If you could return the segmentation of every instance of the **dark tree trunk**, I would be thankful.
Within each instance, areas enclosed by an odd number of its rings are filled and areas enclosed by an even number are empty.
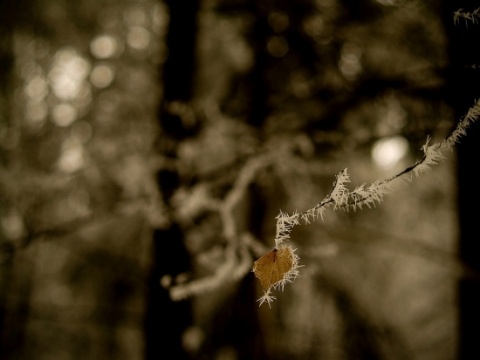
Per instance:
[[[480,243],[478,239],[478,213],[476,209],[480,201],[480,194],[477,190],[478,157],[480,149],[480,129],[477,124],[473,124],[458,146],[458,198],[460,235],[459,246],[459,255],[461,260],[467,268],[474,271],[459,280],[459,360],[480,359],[480,348],[478,344],[478,338],[480,318],[480,282],[478,276],[470,276],[480,272]],[[447,1],[446,22],[449,26],[451,63],[449,78],[449,89],[457,120],[461,119],[472,105],[480,98],[480,72],[478,68],[480,61],[480,49],[477,45],[480,37],[480,27],[477,22],[463,19],[454,24],[453,12],[459,10],[472,11],[480,6],[480,2],[462,1]]]
[[[13,69],[14,58],[12,41],[14,25],[14,17],[17,13],[15,6],[15,2],[11,0],[0,1],[0,129],[9,129],[11,122],[11,95],[12,91],[11,80]],[[11,258],[14,251],[13,245],[6,240],[2,229],[0,226],[0,358],[7,358],[12,348],[18,346],[22,341],[22,327],[20,326],[10,329],[7,328],[7,309],[6,305],[9,286],[9,280],[11,276],[12,266]],[[5,166],[8,160],[5,147],[7,144],[3,143],[0,149],[0,166]],[[8,206],[8,200],[0,195],[0,217]],[[21,309],[26,312],[29,309]],[[5,141],[2,138],[0,142]]]
[[[459,212],[460,238],[459,249],[460,257],[469,270],[473,270],[473,274],[480,274],[480,244],[478,234],[478,213],[477,208],[480,201],[480,194],[476,189],[478,182],[477,176],[478,172],[477,166],[480,149],[480,130],[477,123],[469,131],[468,135],[459,147],[458,154],[458,190]],[[461,279],[459,284],[460,340],[460,353],[459,360],[480,359],[480,349],[478,345],[480,316],[480,279],[478,275],[473,276],[468,275]],[[477,83],[480,81],[477,74]]]
[[[191,323],[191,305],[189,300],[174,303],[170,298],[168,291],[160,286],[160,278],[164,275],[175,276],[190,269],[190,260],[187,251],[183,245],[183,238],[181,229],[173,223],[168,229],[156,230],[153,236],[153,247],[151,277],[148,285],[149,293],[145,326],[146,336],[146,359],[160,359],[165,353],[173,359],[187,359],[188,355],[183,348],[181,341],[183,332]],[[188,102],[192,96],[195,56],[195,48],[196,20],[198,8],[198,2],[194,0],[171,0],[166,2],[170,13],[168,33],[166,43],[168,50],[168,58],[160,72],[164,91],[158,112],[161,134],[158,140],[158,151],[175,159],[178,143],[190,135],[190,129],[185,128],[181,117],[167,111],[168,103],[174,101]],[[179,176],[174,170],[161,169],[157,176],[159,186],[167,204],[175,190],[180,184]]]

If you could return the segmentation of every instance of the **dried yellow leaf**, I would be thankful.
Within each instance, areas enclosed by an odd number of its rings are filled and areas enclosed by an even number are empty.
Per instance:
[[[259,279],[264,290],[268,289],[285,278],[287,273],[292,269],[293,263],[293,259],[291,251],[289,248],[283,248],[279,249],[274,249],[255,261],[253,268],[254,275]]]

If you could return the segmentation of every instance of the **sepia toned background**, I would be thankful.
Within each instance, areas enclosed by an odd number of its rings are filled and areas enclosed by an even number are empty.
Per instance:
[[[393,183],[389,193],[379,206],[347,212],[330,208],[322,220],[293,229],[291,242],[300,258],[300,277],[277,293],[271,307],[256,302],[263,292],[251,269],[254,261],[274,246],[276,215],[311,209],[329,193],[337,174],[347,168],[352,188],[392,176],[422,158],[421,146],[443,140],[478,98],[480,75],[478,5],[468,1],[368,0],[100,0],[2,0],[0,10],[0,359],[70,359],[319,360],[443,360],[480,358],[478,346],[480,245],[478,241],[476,176],[479,134],[476,124],[444,161],[420,178],[408,175]]]

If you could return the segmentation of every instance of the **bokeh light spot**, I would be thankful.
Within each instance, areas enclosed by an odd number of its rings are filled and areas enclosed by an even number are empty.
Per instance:
[[[144,50],[149,46],[150,42],[150,33],[145,28],[139,27],[132,27],[127,35],[127,44],[132,48],[136,50]]]
[[[107,35],[99,35],[92,40],[90,44],[90,50],[93,56],[99,59],[106,59],[111,57],[115,55],[119,49],[119,45],[117,40],[113,36]]]
[[[67,103],[60,103],[53,108],[52,115],[52,122],[56,125],[60,127],[66,127],[70,125],[77,119],[78,113],[77,109],[71,105]]]
[[[90,76],[90,80],[95,87],[100,88],[104,88],[109,86],[112,82],[114,78],[114,72],[111,66],[103,64],[94,67]]]
[[[267,52],[274,57],[279,58],[284,56],[288,53],[289,49],[289,47],[288,43],[284,37],[279,36],[275,36],[271,38],[270,38],[268,42],[267,43]]]
[[[42,77],[37,76],[37,77],[32,78],[25,87],[25,93],[31,101],[40,101],[44,99],[47,95],[48,93],[48,85],[44,78]]]
[[[165,32],[170,19],[168,11],[165,5],[163,4],[157,3],[156,5],[155,3],[152,13],[152,30],[157,33],[159,34],[163,34]]]
[[[361,50],[359,46],[353,43],[347,43],[342,47],[340,59],[338,63],[338,67],[342,74],[349,80],[355,80],[358,76],[363,70],[363,67],[361,63]]]
[[[383,138],[374,143],[372,149],[372,158],[375,163],[379,166],[385,168],[390,168],[394,166],[407,154],[409,147],[408,141],[404,137],[400,136],[393,136],[395,137]]]
[[[14,211],[9,211],[1,220],[1,224],[3,232],[7,239],[15,240],[21,237],[25,233],[25,228],[23,220],[21,216],[18,212]]]
[[[84,155],[83,146],[75,139],[67,139],[63,144],[61,153],[58,162],[58,167],[60,171],[67,173],[73,173],[81,169],[84,165]]]
[[[71,49],[62,49],[57,52],[54,60],[52,68],[49,74],[49,80],[55,94],[59,99],[66,100],[72,99],[76,97],[81,89],[84,81],[90,70],[90,63]]]

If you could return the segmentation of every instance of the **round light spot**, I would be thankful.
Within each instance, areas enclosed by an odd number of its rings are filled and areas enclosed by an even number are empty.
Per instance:
[[[29,99],[33,101],[40,101],[44,99],[47,95],[48,93],[48,87],[47,83],[43,77],[35,77],[29,81],[24,90]]]
[[[107,35],[101,35],[96,37],[91,41],[90,46],[90,51],[96,58],[103,59],[109,58],[115,55],[118,49],[118,42],[113,36]]]
[[[355,80],[358,76],[363,70],[363,67],[361,61],[361,50],[359,46],[353,43],[347,43],[342,47],[341,56],[338,65],[339,69],[344,76],[349,80]]]
[[[379,166],[385,168],[390,168],[394,166],[407,154],[409,146],[408,141],[404,137],[400,136],[393,136],[395,137],[384,138],[377,141],[374,145],[372,149],[372,158],[375,163]]]
[[[55,56],[55,59],[52,67],[48,75],[48,79],[54,93],[59,99],[68,100],[76,98],[81,90],[85,79],[90,71],[90,63],[85,59],[77,54],[74,50],[68,48],[59,50]]]
[[[150,34],[145,28],[139,27],[132,27],[127,35],[127,44],[132,48],[136,50],[144,50],[149,46],[150,42]]]
[[[21,216],[18,212],[12,211],[4,216],[1,220],[0,223],[3,229],[5,236],[9,239],[14,240],[19,238],[25,233],[25,228],[23,220]]]
[[[59,160],[58,161],[58,169],[66,173],[73,173],[79,170],[83,167],[84,163],[84,153],[82,145],[78,141],[71,139],[67,139],[63,145]]]
[[[102,64],[103,65],[98,65],[94,67],[91,74],[90,79],[93,85],[98,88],[104,88],[110,85],[112,82],[114,78],[114,72],[111,66],[106,65]]]
[[[285,56],[288,52],[289,51],[289,47],[288,43],[284,37],[278,36],[274,36],[268,41],[267,46],[267,50],[271,56],[279,58]]]
[[[56,125],[62,127],[66,127],[70,125],[77,119],[78,113],[76,108],[71,105],[67,103],[62,103],[55,106],[52,112],[52,122]]]

